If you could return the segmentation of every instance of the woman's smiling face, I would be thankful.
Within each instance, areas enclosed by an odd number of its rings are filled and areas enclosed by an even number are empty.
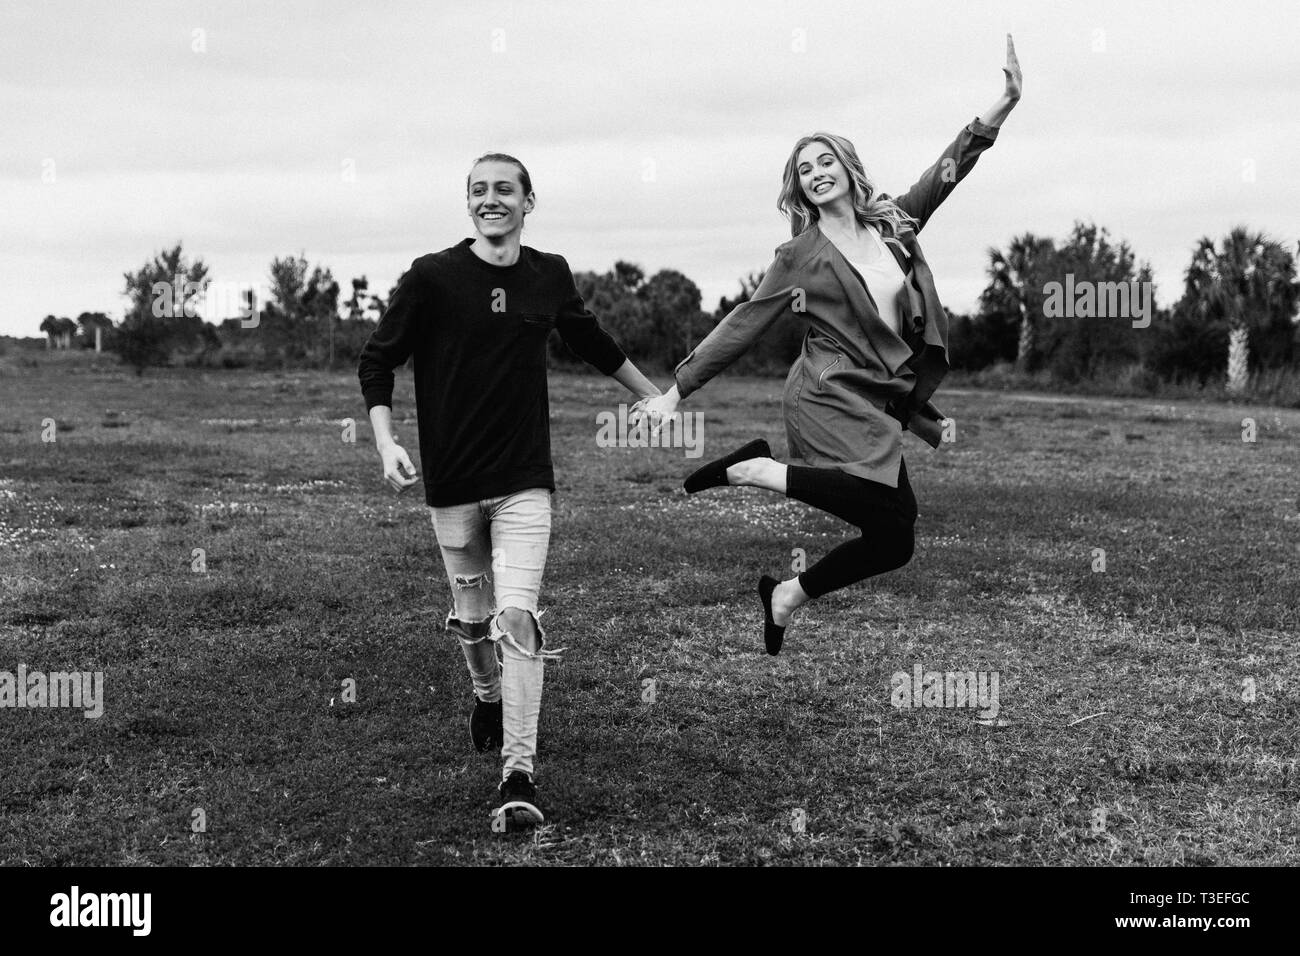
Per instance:
[[[850,175],[828,144],[815,140],[806,145],[799,153],[796,167],[801,188],[808,201],[814,206],[823,207],[851,194]]]

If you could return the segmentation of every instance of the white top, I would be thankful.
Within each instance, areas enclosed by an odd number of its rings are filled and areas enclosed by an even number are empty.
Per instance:
[[[876,229],[868,226],[865,231],[870,234],[881,255],[873,262],[867,263],[849,260],[862,277],[881,314],[882,319],[897,335],[901,327],[901,311],[898,300],[905,282],[905,275]]]

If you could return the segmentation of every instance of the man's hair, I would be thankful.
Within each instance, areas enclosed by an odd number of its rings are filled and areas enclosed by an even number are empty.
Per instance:
[[[510,155],[497,152],[489,152],[476,159],[471,167],[471,173],[467,175],[467,195],[470,187],[470,178],[473,168],[484,162],[499,162],[508,163],[517,167],[522,188],[525,196],[533,191],[530,175],[520,160]]]

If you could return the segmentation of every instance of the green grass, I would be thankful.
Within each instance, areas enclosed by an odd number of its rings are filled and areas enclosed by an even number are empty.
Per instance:
[[[560,485],[543,599],[548,638],[570,652],[547,670],[538,777],[551,823],[532,836],[493,836],[486,817],[500,762],[471,753],[464,724],[471,692],[458,647],[440,630],[450,597],[419,486],[400,497],[383,485],[354,375],[61,371],[7,371],[0,388],[0,668],[104,670],[107,702],[101,720],[57,710],[0,710],[0,864],[761,863],[836,864],[1296,864],[1300,814],[1297,782],[1300,411],[1219,405],[1030,400],[1005,393],[957,392],[938,402],[958,423],[957,441],[934,452],[909,437],[907,460],[922,511],[911,565],[805,607],[777,659],[762,653],[755,578],[788,570],[792,548],[817,558],[850,532],[837,520],[765,492],[733,488],[687,498],[679,481],[695,464],[678,449],[598,449],[594,414],[624,399],[608,379],[552,376],[552,445]],[[784,449],[778,381],[722,377],[683,406],[705,414],[706,458],[757,435]],[[892,709],[888,679],[919,661],[929,670],[998,670],[1002,726],[979,725],[972,710]],[[397,392],[398,436],[416,452],[409,375]],[[358,419],[356,444],[342,443],[339,418]],[[1241,418],[1255,417],[1259,441],[1242,443]],[[191,571],[192,549],[205,549],[207,573]],[[58,422],[57,441],[40,441],[45,418]],[[190,833],[195,808],[206,813],[207,833]],[[1106,573],[1092,572],[1094,548],[1106,549]],[[356,704],[339,699],[347,678],[357,682]],[[644,679],[655,680],[655,702],[642,702]]]

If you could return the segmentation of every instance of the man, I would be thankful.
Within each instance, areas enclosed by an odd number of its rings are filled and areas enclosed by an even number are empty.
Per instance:
[[[644,399],[659,394],[584,306],[565,259],[520,245],[525,217],[536,207],[530,176],[517,158],[493,152],[476,160],[467,179],[468,210],[477,235],[440,252],[417,258],[401,280],[383,317],[362,352],[358,374],[387,480],[399,492],[418,480],[412,462],[390,433],[393,370],[414,355],[418,427],[426,500],[455,601],[445,629],[459,638],[476,697],[469,724],[472,743],[480,752],[499,745],[505,765],[492,827],[499,831],[543,823],[533,775],[545,659],[556,657],[538,623],[538,595],[549,542],[553,483],[545,354],[549,333],[554,328],[573,352]]]

